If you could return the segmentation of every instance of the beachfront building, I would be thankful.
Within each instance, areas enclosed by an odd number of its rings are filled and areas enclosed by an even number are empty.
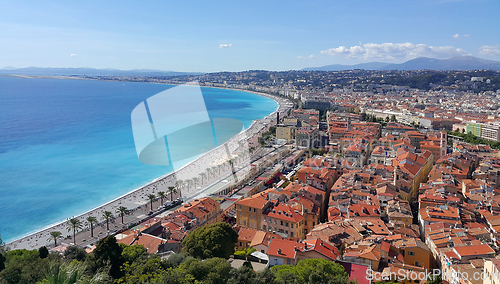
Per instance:
[[[221,221],[221,213],[220,204],[212,198],[206,197],[207,198],[197,199],[185,204],[174,212],[183,212],[194,215],[197,220],[195,228],[206,225],[214,224]]]

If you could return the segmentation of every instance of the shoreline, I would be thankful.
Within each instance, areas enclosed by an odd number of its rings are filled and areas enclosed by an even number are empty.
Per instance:
[[[115,216],[115,209],[120,206],[129,205],[128,209],[135,210],[149,202],[144,200],[145,192],[154,193],[160,191],[166,191],[167,186],[174,186],[173,182],[180,180],[179,175],[184,179],[187,177],[192,177],[196,169],[192,170],[200,163],[205,164],[209,158],[219,151],[223,150],[224,146],[244,139],[248,139],[253,135],[260,132],[266,125],[260,123],[273,117],[278,111],[286,109],[287,100],[265,93],[229,88],[199,86],[201,87],[221,89],[246,92],[268,98],[274,100],[278,105],[275,111],[261,119],[254,120],[250,126],[234,136],[224,143],[213,149],[201,155],[192,161],[185,164],[180,168],[156,178],[124,194],[94,208],[73,217],[81,220],[85,225],[84,230],[88,227],[85,223],[85,218],[89,216],[97,217],[100,220],[101,213],[105,211],[111,211]],[[13,249],[34,249],[48,244],[47,239],[51,231],[58,230],[65,235],[67,220],[58,222],[48,225],[41,229],[37,229],[13,240],[6,243],[6,247]],[[24,76],[10,75],[15,77],[32,78],[61,79],[77,79],[75,78],[62,78],[59,76]],[[201,190],[197,187],[190,191],[181,190],[184,197],[194,192],[198,192],[209,185],[202,185]],[[238,148],[233,145],[233,151]],[[103,222],[99,220],[98,225]],[[195,173],[194,177],[199,176]],[[32,244],[33,238],[35,243]],[[40,242],[37,241],[40,237]]]

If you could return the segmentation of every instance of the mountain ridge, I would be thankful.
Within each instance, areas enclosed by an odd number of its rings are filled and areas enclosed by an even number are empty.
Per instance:
[[[360,69],[371,70],[437,70],[441,71],[454,70],[474,70],[485,69],[497,71],[500,71],[500,61],[486,60],[471,56],[461,56],[459,57],[454,57],[446,59],[440,59],[425,57],[420,57],[401,63],[393,63],[373,62],[350,65],[344,65],[336,64],[317,67],[311,67],[300,69],[304,71],[335,71]]]
[[[29,75],[52,76],[84,76],[82,75],[91,76],[171,76],[194,75],[201,75],[206,73],[200,72],[186,72],[168,71],[148,69],[142,69],[124,70],[108,68],[104,69],[100,69],[85,67],[35,67],[33,66],[21,68],[16,68],[9,66],[0,69],[0,74],[7,75]]]

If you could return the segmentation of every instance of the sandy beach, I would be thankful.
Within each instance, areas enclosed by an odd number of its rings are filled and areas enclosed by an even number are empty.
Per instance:
[[[68,217],[78,219],[84,224],[84,230],[88,230],[89,226],[86,221],[87,217],[92,216],[97,217],[100,226],[102,221],[102,216],[105,211],[110,211],[118,217],[115,212],[119,207],[123,206],[132,212],[140,208],[149,203],[148,194],[156,194],[163,190],[168,196],[168,187],[174,186],[178,183],[183,196],[187,202],[192,196],[196,196],[199,191],[222,176],[226,176],[231,170],[229,162],[230,159],[244,159],[245,153],[248,153],[248,140],[257,135],[268,130],[269,126],[275,123],[276,112],[280,112],[280,118],[288,109],[287,100],[267,94],[237,89],[230,89],[233,90],[244,91],[269,98],[275,100],[279,105],[275,112],[262,119],[254,121],[250,127],[236,135],[222,145],[206,153],[175,171],[160,177],[140,187],[105,204],[77,216]],[[60,231],[64,236],[70,235],[67,230],[66,220],[49,226],[43,229],[6,244],[9,249],[36,249],[42,246],[49,246],[54,243],[50,239],[50,232],[55,231]],[[201,173],[205,173],[205,180],[200,182]],[[211,168],[211,171],[207,172],[207,168]]]

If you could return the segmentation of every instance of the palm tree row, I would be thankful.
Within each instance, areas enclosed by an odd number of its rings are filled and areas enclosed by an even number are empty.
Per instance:
[[[83,229],[83,222],[76,218],[70,218],[67,223],[67,230],[73,232],[73,244],[76,244],[76,231]],[[91,232],[91,237],[94,237],[93,231],[95,226],[98,222],[97,218],[93,216],[89,216],[85,219],[90,226]],[[109,230],[109,222],[115,219],[113,213],[109,211],[104,211],[102,216],[106,223],[108,232]],[[57,240],[62,238],[62,233],[58,231],[49,232],[51,236],[49,239],[54,241],[54,246],[57,246]],[[122,219],[122,225],[124,222],[124,215],[131,213],[126,207],[122,206],[117,209],[116,213],[120,215]]]

